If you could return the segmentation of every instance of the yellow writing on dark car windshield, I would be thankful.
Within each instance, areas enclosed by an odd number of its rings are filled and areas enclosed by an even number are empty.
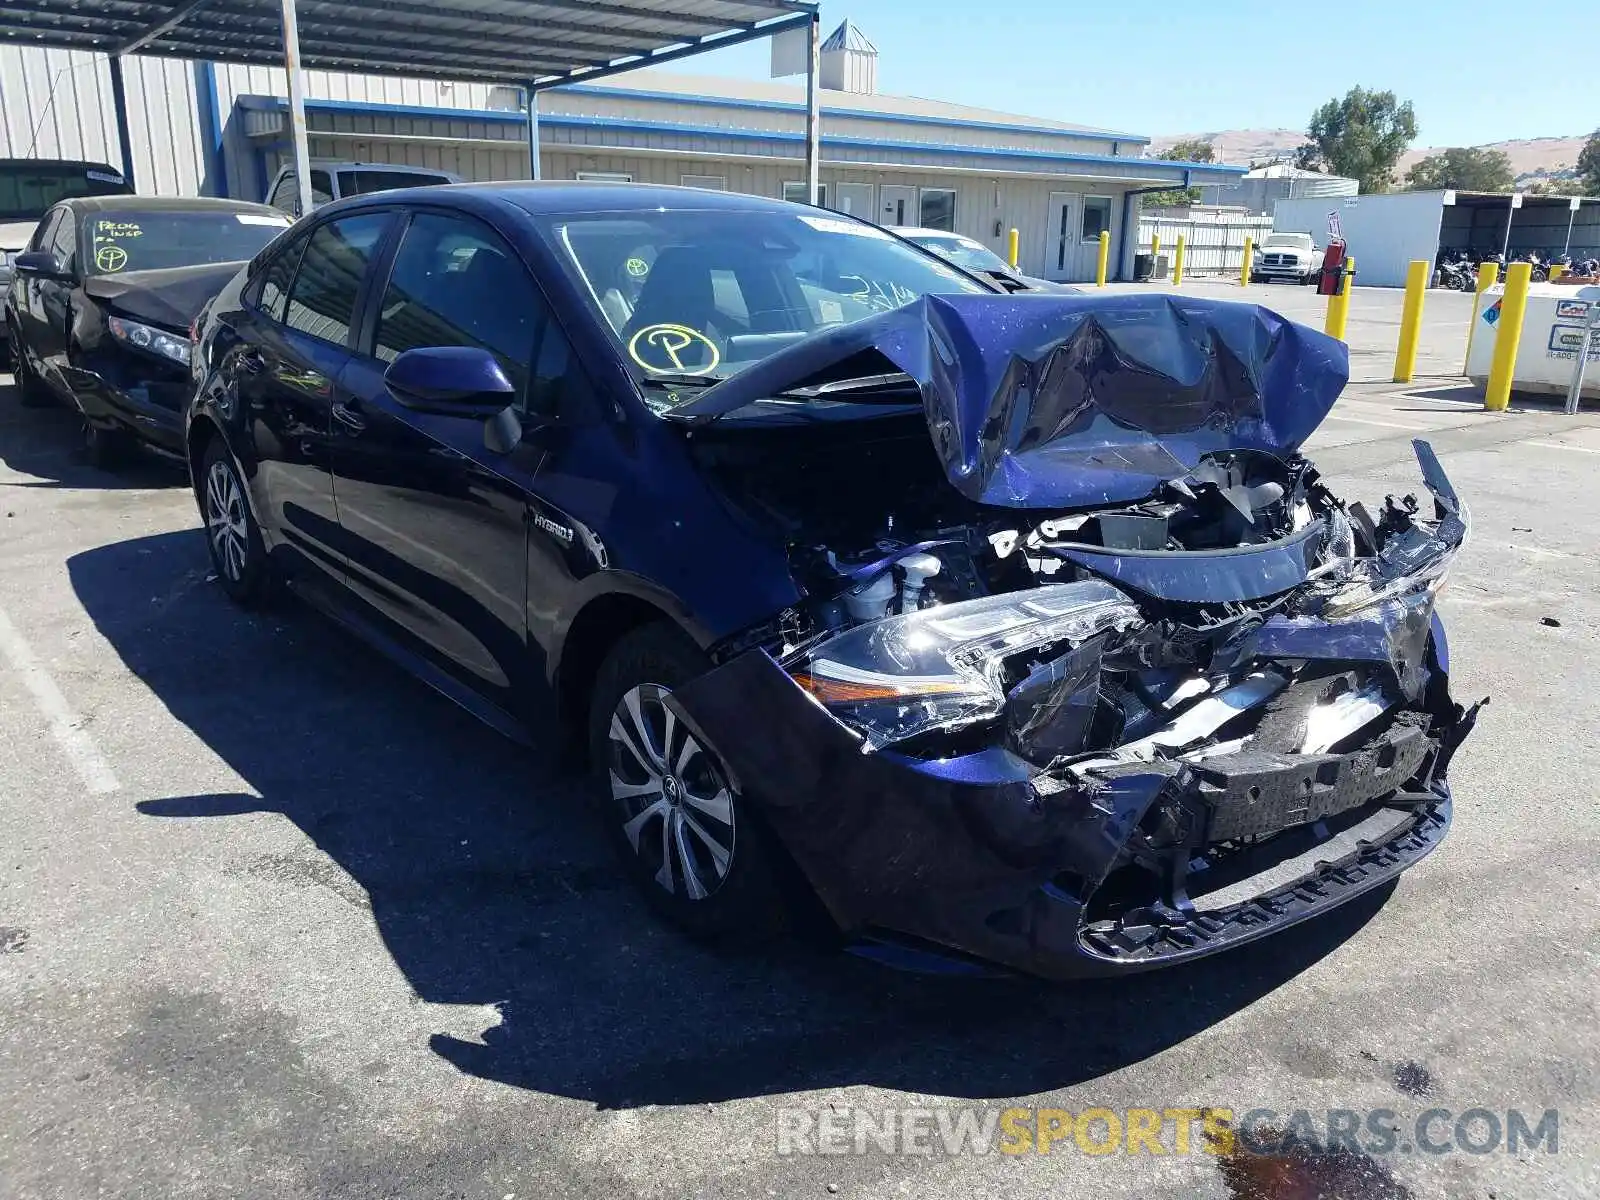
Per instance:
[[[94,259],[96,267],[103,273],[115,273],[122,270],[126,265],[128,257],[126,251],[116,245],[102,245],[96,250]]]
[[[637,331],[628,342],[627,349],[631,358],[647,370],[658,372],[687,372],[695,374],[711,374],[720,362],[720,353],[713,342],[704,334],[688,326],[662,323],[648,326]]]

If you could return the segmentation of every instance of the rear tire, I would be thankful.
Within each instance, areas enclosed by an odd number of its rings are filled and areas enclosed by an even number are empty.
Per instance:
[[[688,637],[667,621],[630,631],[613,648],[597,674],[590,710],[588,733],[596,806],[625,871],[655,910],[693,938],[726,946],[748,947],[771,939],[790,926],[788,907],[768,835],[749,801],[736,789],[715,750],[690,731],[663,703],[668,693],[708,670],[709,662]]]
[[[271,595],[272,577],[260,529],[251,509],[245,485],[222,438],[214,437],[206,448],[196,489],[210,555],[219,582],[232,601],[246,608],[258,606]]]

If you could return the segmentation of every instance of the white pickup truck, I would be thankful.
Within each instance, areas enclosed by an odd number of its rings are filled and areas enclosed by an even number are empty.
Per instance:
[[[1271,233],[1256,249],[1251,270],[1251,282],[1271,282],[1277,280],[1289,280],[1305,284],[1316,282],[1322,263],[1322,251],[1318,249],[1310,233]]]

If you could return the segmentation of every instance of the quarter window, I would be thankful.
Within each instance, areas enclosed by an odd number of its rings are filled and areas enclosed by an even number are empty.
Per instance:
[[[920,207],[919,222],[922,227],[926,228],[953,232],[955,229],[956,189],[924,188],[920,192]]]
[[[351,216],[318,226],[311,235],[290,293],[285,322],[289,327],[338,345],[347,343],[359,290],[369,262],[390,218],[386,212]]]

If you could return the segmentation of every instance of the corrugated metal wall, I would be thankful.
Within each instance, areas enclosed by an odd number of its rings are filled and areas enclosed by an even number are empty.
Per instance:
[[[120,159],[107,58],[89,53],[0,44],[0,156],[82,158],[125,167]],[[126,61],[124,74],[135,159],[133,171],[140,192],[169,195],[199,194],[206,178],[207,156],[200,134],[201,125],[194,63],[134,56]]]
[[[1439,243],[1443,210],[1441,192],[1414,192],[1332,199],[1324,198],[1280,200],[1275,204],[1274,229],[1281,232],[1310,232],[1320,246],[1327,244],[1329,212],[1337,212],[1350,254],[1357,258],[1358,282],[1369,286],[1404,287],[1409,262],[1418,258],[1433,262]]]
[[[1169,269],[1175,258],[1178,237],[1183,236],[1185,243],[1185,275],[1216,274],[1237,277],[1242,269],[1246,237],[1253,238],[1257,247],[1273,229],[1273,218],[1269,216],[1229,216],[1183,218],[1148,216],[1142,217],[1139,227],[1139,242],[1141,251],[1149,251],[1156,237],[1160,238],[1161,256],[1169,261]]]

